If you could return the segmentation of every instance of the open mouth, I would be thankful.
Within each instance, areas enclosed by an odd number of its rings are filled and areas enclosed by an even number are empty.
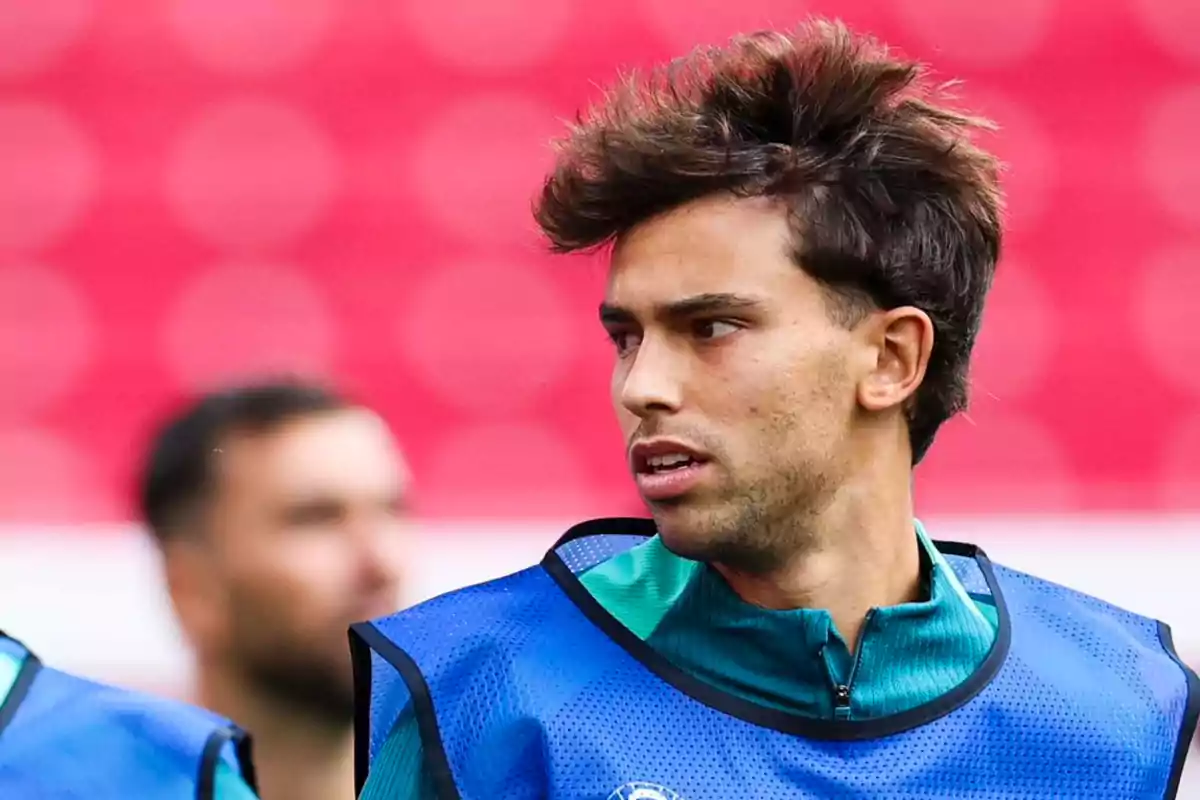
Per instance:
[[[674,501],[682,498],[698,487],[706,472],[707,459],[679,442],[659,441],[634,446],[632,466],[636,481],[644,499],[651,501]]]
[[[644,474],[660,474],[687,469],[689,467],[701,463],[698,459],[690,455],[684,454],[667,454],[647,457],[640,466],[639,471]]]

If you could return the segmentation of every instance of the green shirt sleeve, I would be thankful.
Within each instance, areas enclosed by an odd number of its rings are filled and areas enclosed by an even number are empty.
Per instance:
[[[0,652],[0,705],[6,699],[20,672],[23,662],[15,656],[7,653]]]
[[[258,800],[258,795],[249,785],[241,774],[236,746],[231,742],[226,744],[215,770],[213,800]]]
[[[423,748],[415,715],[410,704],[400,715],[386,741],[374,760],[360,800],[437,800],[435,789],[423,766]]]
[[[258,800],[258,796],[249,786],[239,772],[223,760],[217,767],[214,784],[214,800]]]

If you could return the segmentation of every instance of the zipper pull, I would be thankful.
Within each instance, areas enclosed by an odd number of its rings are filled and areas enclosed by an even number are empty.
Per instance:
[[[836,720],[849,720],[851,717],[850,688],[846,685],[838,685],[834,687],[834,716]]]

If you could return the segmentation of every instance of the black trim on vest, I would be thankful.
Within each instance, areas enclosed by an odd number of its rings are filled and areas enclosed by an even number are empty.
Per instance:
[[[258,791],[257,774],[253,758],[253,747],[252,736],[248,733],[236,728],[235,745],[235,752],[243,780],[257,795]]]
[[[1173,800],[1177,797],[1184,767],[1200,720],[1200,677],[1181,660],[1177,653],[1170,627],[1162,622],[1158,622],[1158,634],[1160,642],[1164,649],[1184,673],[1187,697],[1179,734],[1175,749],[1172,769],[1164,799]]]
[[[557,554],[558,548],[573,540],[593,536],[638,536],[649,539],[658,532],[650,519],[613,518],[591,520],[572,527],[543,559],[542,566],[584,615],[606,635],[661,679],[690,697],[720,712],[759,726],[817,740],[852,741],[883,738],[925,725],[956,710],[977,696],[997,675],[1007,656],[1011,642],[1011,629],[1008,611],[990,561],[984,552],[974,545],[952,542],[934,542],[942,554],[974,558],[994,598],[999,620],[997,635],[989,654],[971,677],[949,692],[915,708],[884,717],[860,721],[846,721],[814,719],[763,706],[727,693],[677,667],[613,617],[588,591]]]
[[[19,671],[7,695],[0,706],[0,735],[15,717],[19,708],[28,695],[36,678],[43,666],[41,659],[21,642],[6,635],[0,630],[0,639],[6,639],[15,643],[24,650],[25,656]]]
[[[434,784],[438,800],[461,800],[444,748],[430,690],[416,663],[406,652],[391,641],[371,623],[359,623],[351,626],[350,632],[356,703],[355,718],[355,770],[356,794],[361,794],[369,771],[370,729],[370,701],[373,691],[371,669],[371,650],[377,653],[394,667],[407,686],[420,733],[424,755],[424,768]]]
[[[373,691],[371,650],[352,625],[348,630],[348,634],[352,668],[354,707],[354,749],[355,798],[361,795],[366,782],[370,766],[371,702]]]
[[[230,725],[217,729],[207,739],[201,755],[196,784],[196,800],[216,800],[216,776],[225,746],[233,743],[238,759],[240,775],[251,789],[257,791],[255,771],[250,756],[250,739],[247,734],[234,726]]]

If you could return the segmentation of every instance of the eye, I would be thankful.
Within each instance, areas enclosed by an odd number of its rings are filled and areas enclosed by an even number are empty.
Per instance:
[[[640,335],[633,331],[608,330],[608,337],[616,349],[619,355],[624,355],[630,352],[640,344]]]
[[[697,320],[693,327],[693,332],[696,337],[701,339],[710,340],[722,338],[741,329],[741,326],[731,322],[722,320]]]
[[[289,528],[313,528],[337,524],[345,517],[346,510],[342,503],[329,499],[315,499],[297,502],[283,510],[283,521]]]

